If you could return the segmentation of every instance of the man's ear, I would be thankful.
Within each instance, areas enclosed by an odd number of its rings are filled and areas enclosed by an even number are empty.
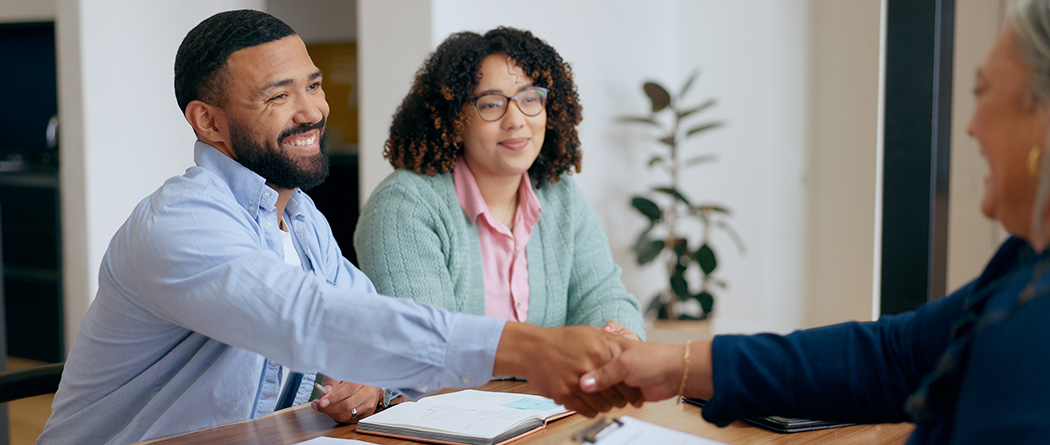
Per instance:
[[[199,100],[194,100],[189,103],[186,108],[184,114],[187,121],[193,128],[199,139],[205,142],[215,142],[225,140],[225,131],[223,131],[224,121],[221,110],[217,107],[203,102]]]

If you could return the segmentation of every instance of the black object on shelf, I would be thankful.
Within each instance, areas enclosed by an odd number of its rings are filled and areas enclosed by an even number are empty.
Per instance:
[[[20,170],[33,165],[58,165],[57,80],[55,34],[54,22],[0,23],[0,49],[6,68],[0,71],[0,84],[9,86],[4,93],[4,103],[9,105],[0,108],[0,171]]]

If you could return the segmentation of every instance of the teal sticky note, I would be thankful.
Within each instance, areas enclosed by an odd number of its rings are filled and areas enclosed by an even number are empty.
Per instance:
[[[504,404],[503,406],[519,409],[536,410],[546,411],[558,408],[560,406],[551,400],[527,398],[522,398],[518,400]]]

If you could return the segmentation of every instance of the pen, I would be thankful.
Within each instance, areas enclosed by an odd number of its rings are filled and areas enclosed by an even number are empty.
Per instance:
[[[325,395],[329,393],[329,391],[319,384],[315,382],[314,385],[317,390],[323,395]],[[358,412],[356,408],[351,409],[351,419],[355,418],[358,416]]]
[[[317,390],[323,395],[329,394],[329,390],[319,384],[315,382],[314,385]]]

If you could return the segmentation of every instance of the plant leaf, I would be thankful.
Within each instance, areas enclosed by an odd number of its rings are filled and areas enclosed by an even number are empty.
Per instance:
[[[694,256],[704,274],[708,275],[717,268],[717,262],[715,254],[709,245],[705,243],[699,248]]]
[[[646,82],[643,86],[643,90],[649,98],[652,104],[651,111],[654,113],[658,112],[666,108],[670,105],[671,97],[665,88],[654,82]]]
[[[681,202],[687,206],[692,207],[688,199],[678,191],[675,189],[667,187],[658,187],[651,190],[670,195]]]
[[[678,98],[680,99],[684,97],[694,82],[699,76],[699,70],[694,70],[690,75],[683,86],[679,91]]]
[[[663,249],[665,245],[664,240],[653,240],[644,244],[638,252],[638,265],[644,265],[656,258]]]
[[[708,155],[704,155],[691,158],[685,161],[684,164],[686,166],[691,166],[700,163],[713,161],[717,159],[717,155],[710,154]]]
[[[685,137],[687,138],[695,134],[711,129],[720,127],[724,124],[721,122],[711,122],[693,128],[689,130],[685,133]]]
[[[663,292],[659,292],[652,298],[647,308],[646,313],[655,313],[657,318],[664,320],[668,319],[667,307],[666,303],[662,299]]]
[[[634,250],[636,253],[640,251],[645,243],[651,239],[647,235],[655,228],[655,223],[651,221],[648,227],[640,233],[635,243]]]
[[[683,119],[691,115],[705,110],[716,104],[716,99],[710,99],[693,108],[685,110],[677,114],[679,119]]]
[[[738,233],[727,223],[723,221],[716,222],[716,227],[720,228],[726,232],[733,239],[739,250],[742,254],[746,253],[744,245],[742,240]]]
[[[648,166],[651,167],[658,163],[662,163],[666,164],[666,162],[667,162],[665,158],[660,156],[654,156],[648,161]]]
[[[714,303],[714,299],[713,295],[707,292],[702,292],[697,294],[690,296],[698,301],[705,314],[712,312]]]
[[[682,274],[678,274],[676,273],[670,277],[670,284],[672,289],[680,300],[684,300],[690,297],[691,295],[688,288],[688,284]]]
[[[617,118],[617,122],[622,123],[643,123],[651,125],[659,129],[663,129],[659,122],[651,118],[645,117],[624,116]]]
[[[662,304],[660,300],[660,294],[656,294],[651,300],[646,310],[646,313],[656,312]]]
[[[673,147],[675,146],[675,138],[672,136],[662,138],[658,141],[666,145]]]
[[[655,203],[647,198],[639,196],[636,196],[632,199],[631,203],[634,208],[647,217],[653,222],[660,220],[662,211]]]

